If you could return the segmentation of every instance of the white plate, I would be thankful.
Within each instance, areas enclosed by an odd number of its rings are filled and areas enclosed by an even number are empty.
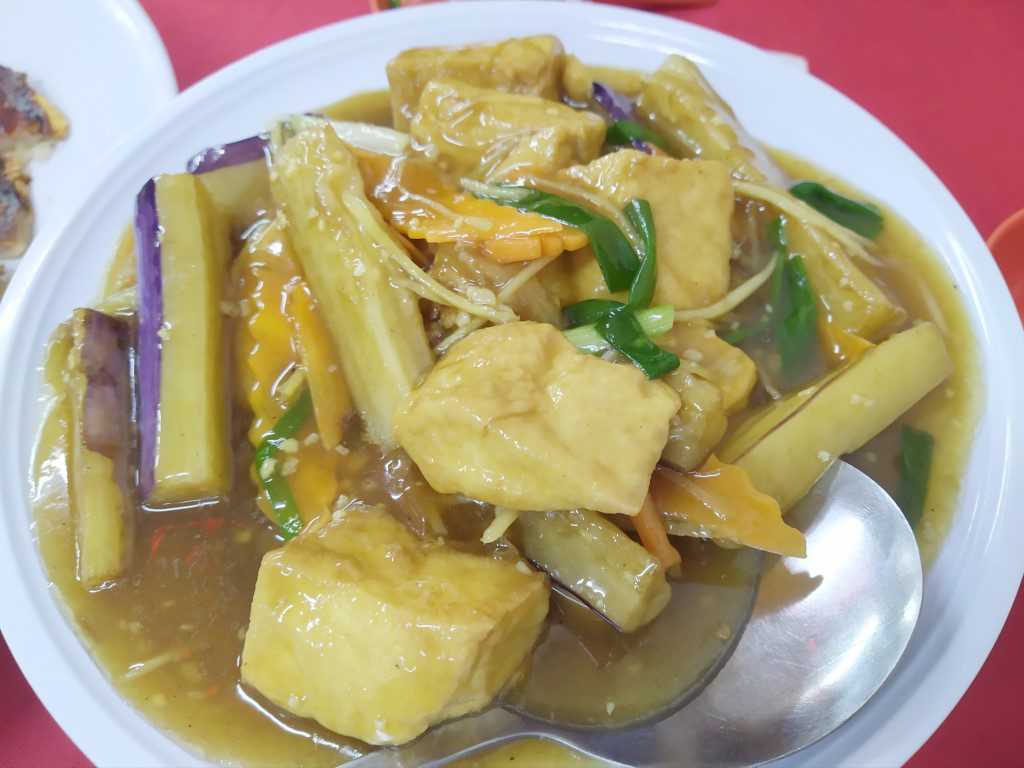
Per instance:
[[[9,449],[0,471],[0,624],[30,683],[67,733],[92,760],[101,765],[182,765],[196,762],[127,706],[106,683],[53,604],[30,533],[26,486],[30,451],[38,422],[39,367],[48,333],[75,308],[95,298],[103,264],[130,212],[136,190],[153,173],[182,169],[185,158],[203,146],[251,134],[264,126],[268,117],[325,103],[345,94],[385,84],[384,63],[399,50],[416,45],[458,43],[545,32],[560,34],[568,49],[589,61],[653,69],[667,53],[679,52],[695,58],[754,134],[774,146],[802,154],[887,202],[929,240],[960,286],[979,338],[987,396],[954,527],[929,576],[918,632],[894,677],[855,719],[819,744],[786,760],[784,765],[899,765],[912,755],[948,714],[980,668],[1003,624],[1024,570],[1024,517],[1018,514],[1024,499],[1024,473],[1012,473],[1024,432],[1024,402],[1016,391],[1024,377],[1024,335],[1003,279],[973,226],[951,195],[915,155],[871,116],[826,85],[755,48],[707,30],[655,16],[602,5],[518,1],[513,3],[439,4],[356,19],[303,35],[240,61],[186,91],[125,146],[94,181],[69,225],[40,244],[47,254],[19,273],[0,315],[0,429]]]
[[[135,0],[5,0],[0,11],[0,64],[28,74],[29,83],[55,104],[69,119],[70,133],[48,159],[32,163],[29,170],[33,179],[31,191],[36,210],[36,236],[59,224],[62,210],[80,185],[86,184],[109,151],[176,95],[178,89],[169,57],[151,21]],[[29,259],[37,249],[30,249]]]

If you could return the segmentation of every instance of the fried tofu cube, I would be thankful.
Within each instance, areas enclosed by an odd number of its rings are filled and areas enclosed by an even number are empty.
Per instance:
[[[265,555],[259,573],[242,658],[241,679],[276,704],[300,716],[313,718],[335,732],[376,745],[397,745],[415,738],[435,723],[484,708],[521,667],[538,638],[549,604],[545,576],[517,563],[456,551],[441,543],[421,541],[380,507],[349,511],[310,528],[284,546]]]
[[[721,440],[727,429],[727,417],[743,409],[757,380],[755,364],[743,351],[721,339],[710,327],[696,323],[676,323],[672,329],[658,339],[658,345],[682,357],[684,365],[663,379],[679,393],[682,405],[677,417],[673,419],[667,444],[661,459],[681,471],[692,471],[701,466]]]
[[[408,49],[388,63],[387,72],[391,94],[394,125],[400,130],[407,130],[418,106],[423,89],[432,80],[451,79],[479,87],[495,88],[515,93],[534,95],[553,100],[559,99],[563,62],[563,46],[554,36],[543,35],[506,40],[492,45],[479,45],[464,47],[435,47]]]
[[[632,199],[646,199],[651,205],[658,241],[658,275],[654,304],[671,304],[680,309],[689,309],[708,305],[723,296],[729,288],[731,244],[730,221],[733,209],[733,198],[730,177],[724,165],[714,161],[679,160],[662,156],[652,156],[633,150],[622,150],[602,157],[585,166],[569,168],[558,174],[563,178],[604,195],[621,208]],[[595,260],[581,257],[574,266],[572,302],[608,294]]]
[[[456,81],[432,81],[423,89],[417,113],[409,130],[413,139],[428,158],[455,175],[490,180],[499,180],[525,174],[545,176],[576,164],[589,162],[598,156],[607,130],[604,121],[593,113],[575,110],[564,104],[532,95],[515,94],[472,86]]]
[[[468,295],[475,289],[483,288],[495,295],[525,267],[521,264],[499,264],[482,254],[482,250],[469,244],[449,243],[437,247],[429,272],[432,277],[457,292]],[[543,287],[537,278],[533,277],[526,281],[508,300],[508,306],[522,319],[556,324],[561,322],[562,311],[557,298]],[[443,337],[455,330],[459,311],[451,307],[441,307],[434,327]]]
[[[678,323],[658,340],[659,345],[685,359],[697,364],[707,372],[708,379],[718,390],[721,396],[721,404],[726,416],[731,416],[746,407],[751,393],[757,381],[757,373],[755,363],[744,351],[722,339],[709,326],[698,323]]]
[[[613,363],[581,353],[554,327],[548,324],[519,321],[476,331],[454,346],[396,411],[393,420],[394,433],[436,491],[459,494],[511,509],[536,511],[584,508],[608,514],[637,515],[645,498],[650,477],[668,437],[669,421],[680,408],[680,397],[665,383],[649,380],[633,365]]]

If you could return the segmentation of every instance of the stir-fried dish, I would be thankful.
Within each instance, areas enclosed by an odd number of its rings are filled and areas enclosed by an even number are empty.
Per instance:
[[[924,539],[941,535],[970,426],[969,336],[954,288],[898,220],[844,185],[759,146],[691,61],[672,55],[652,74],[584,65],[548,36],[478,46],[405,51],[387,65],[389,88],[271,123],[266,133],[202,151],[179,173],[159,174],[142,187],[99,303],[76,311],[52,343],[47,372],[54,394],[36,458],[37,524],[43,555],[84,637],[119,689],[151,717],[213,757],[252,763],[329,764],[376,746],[404,744],[437,724],[496,704],[574,726],[623,725],[678,707],[715,673],[743,629],[764,553],[803,558],[806,540],[785,518],[834,460],[846,455],[890,490]]]
[[[29,84],[27,76],[0,64],[0,298],[4,292],[12,274],[30,243],[34,233],[35,218],[31,196],[31,178],[27,170],[29,163],[52,148],[53,144],[67,138],[68,122],[62,113],[47,99]]]

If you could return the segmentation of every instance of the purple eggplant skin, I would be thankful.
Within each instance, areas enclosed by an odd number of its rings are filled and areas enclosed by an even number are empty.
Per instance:
[[[636,115],[631,101],[626,97],[605,84],[594,81],[593,86],[593,91],[596,100],[614,122],[626,120],[631,121],[636,121]],[[649,154],[654,154],[653,150],[645,141],[635,138],[630,141],[634,149]]]
[[[187,173],[201,179],[215,206],[223,212],[235,237],[240,237],[252,222],[274,207],[269,188],[269,134],[259,134],[241,140],[205,149],[191,158],[186,165]]]
[[[613,122],[624,120],[636,120],[635,115],[631,101],[626,97],[605,84],[594,81],[593,88],[595,99],[608,114]]]
[[[137,394],[137,416],[139,435],[139,490],[142,498],[148,497],[153,487],[156,455],[157,425],[161,374],[161,352],[160,333],[164,320],[163,314],[160,227],[156,204],[156,181],[152,179],[141,188],[136,200],[135,235],[139,297],[137,347],[138,370],[136,382]]]
[[[192,157],[186,165],[186,171],[191,174],[198,175],[253,162],[266,162],[269,146],[269,137],[265,134],[259,134],[254,136],[203,150]]]
[[[624,633],[622,629],[618,625],[565,583],[561,582],[551,574],[541,568],[539,564],[532,560],[528,561],[539,571],[543,572],[547,576],[553,591],[562,593],[565,598],[577,602],[588,609],[607,624],[620,633]]]
[[[561,581],[553,574],[545,570],[541,564],[533,559],[526,556],[523,557],[538,571],[545,574],[550,584],[553,591],[561,592],[565,598],[578,603],[584,606],[617,631],[621,633],[623,632],[622,628],[571,587],[567,584]]]
[[[129,376],[130,334],[128,323],[125,319],[111,316],[95,310],[81,310],[81,342],[79,357],[86,383],[82,411],[82,434],[86,447],[113,460],[123,453],[127,445],[129,432],[130,387]]]

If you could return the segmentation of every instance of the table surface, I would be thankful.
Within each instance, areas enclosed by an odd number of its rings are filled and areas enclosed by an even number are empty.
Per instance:
[[[704,6],[670,11],[666,14],[711,28],[769,49],[795,52],[808,58],[812,72],[861,104],[904,139],[950,188],[985,237],[1010,213],[1024,207],[1024,141],[1020,140],[1024,109],[1024,6],[1020,0],[818,0],[720,0]],[[366,12],[366,0],[216,0],[141,0],[165,41],[182,88],[240,57],[285,37]],[[1024,696],[1024,668],[1018,648],[1024,646],[1024,600],[1020,596],[987,663],[952,715],[907,765],[913,768],[1012,766],[1024,761]],[[89,766],[89,762],[64,735],[42,707],[19,672],[5,645],[0,642],[0,676],[6,687],[0,699],[0,765]],[[1024,310],[1024,258],[1001,265]]]

